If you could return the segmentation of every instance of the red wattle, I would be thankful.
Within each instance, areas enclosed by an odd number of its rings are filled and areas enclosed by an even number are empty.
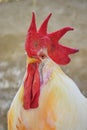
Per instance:
[[[32,63],[34,64],[28,64],[27,71],[26,80],[25,78],[24,85],[24,105],[23,103],[24,109],[34,108],[38,107],[39,96],[40,92],[40,80],[39,76],[40,78],[38,70],[38,64],[36,63]]]

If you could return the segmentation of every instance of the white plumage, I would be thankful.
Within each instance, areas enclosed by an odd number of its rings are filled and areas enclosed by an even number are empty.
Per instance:
[[[24,110],[23,105],[23,96],[24,90],[23,83],[16,95],[13,101],[9,111],[8,114],[8,130],[87,130],[87,99],[83,96],[78,88],[74,82],[62,71],[58,65],[48,58],[46,58],[40,63],[39,67],[39,71],[43,72],[41,73],[43,82],[41,87],[39,101],[39,107],[35,109]]]

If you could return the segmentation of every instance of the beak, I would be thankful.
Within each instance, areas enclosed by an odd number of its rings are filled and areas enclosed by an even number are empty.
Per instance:
[[[33,58],[27,57],[27,62],[28,64],[32,63],[30,64],[35,63],[40,63],[40,59],[36,58]]]

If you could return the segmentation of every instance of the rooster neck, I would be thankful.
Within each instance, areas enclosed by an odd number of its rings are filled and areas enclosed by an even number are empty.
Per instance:
[[[44,67],[48,60],[47,59],[49,58],[42,59],[41,61],[35,58],[28,58],[27,61],[27,65],[26,74],[24,82],[24,99],[23,97],[24,101],[23,99],[24,105],[24,109],[27,109],[25,110],[32,108],[37,108],[39,106],[39,102],[40,90],[43,85],[46,84],[46,83],[48,80],[50,76],[50,71],[48,72],[47,70],[47,74],[45,71],[46,74],[44,78]]]

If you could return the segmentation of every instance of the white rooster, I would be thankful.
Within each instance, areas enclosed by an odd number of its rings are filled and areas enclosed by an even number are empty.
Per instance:
[[[12,103],[8,113],[8,130],[87,130],[87,99],[82,95],[80,91],[76,85],[61,69],[58,64],[64,65],[70,62],[69,54],[72,54],[78,51],[78,49],[69,48],[64,46],[60,44],[59,43],[60,38],[68,31],[74,29],[70,27],[66,27],[62,29],[52,33],[48,34],[47,31],[47,24],[50,18],[51,14],[48,16],[42,24],[39,30],[37,31],[35,20],[35,15],[33,12],[32,20],[28,33],[25,45],[25,49],[27,53],[27,64],[26,73],[23,82],[16,95]]]

